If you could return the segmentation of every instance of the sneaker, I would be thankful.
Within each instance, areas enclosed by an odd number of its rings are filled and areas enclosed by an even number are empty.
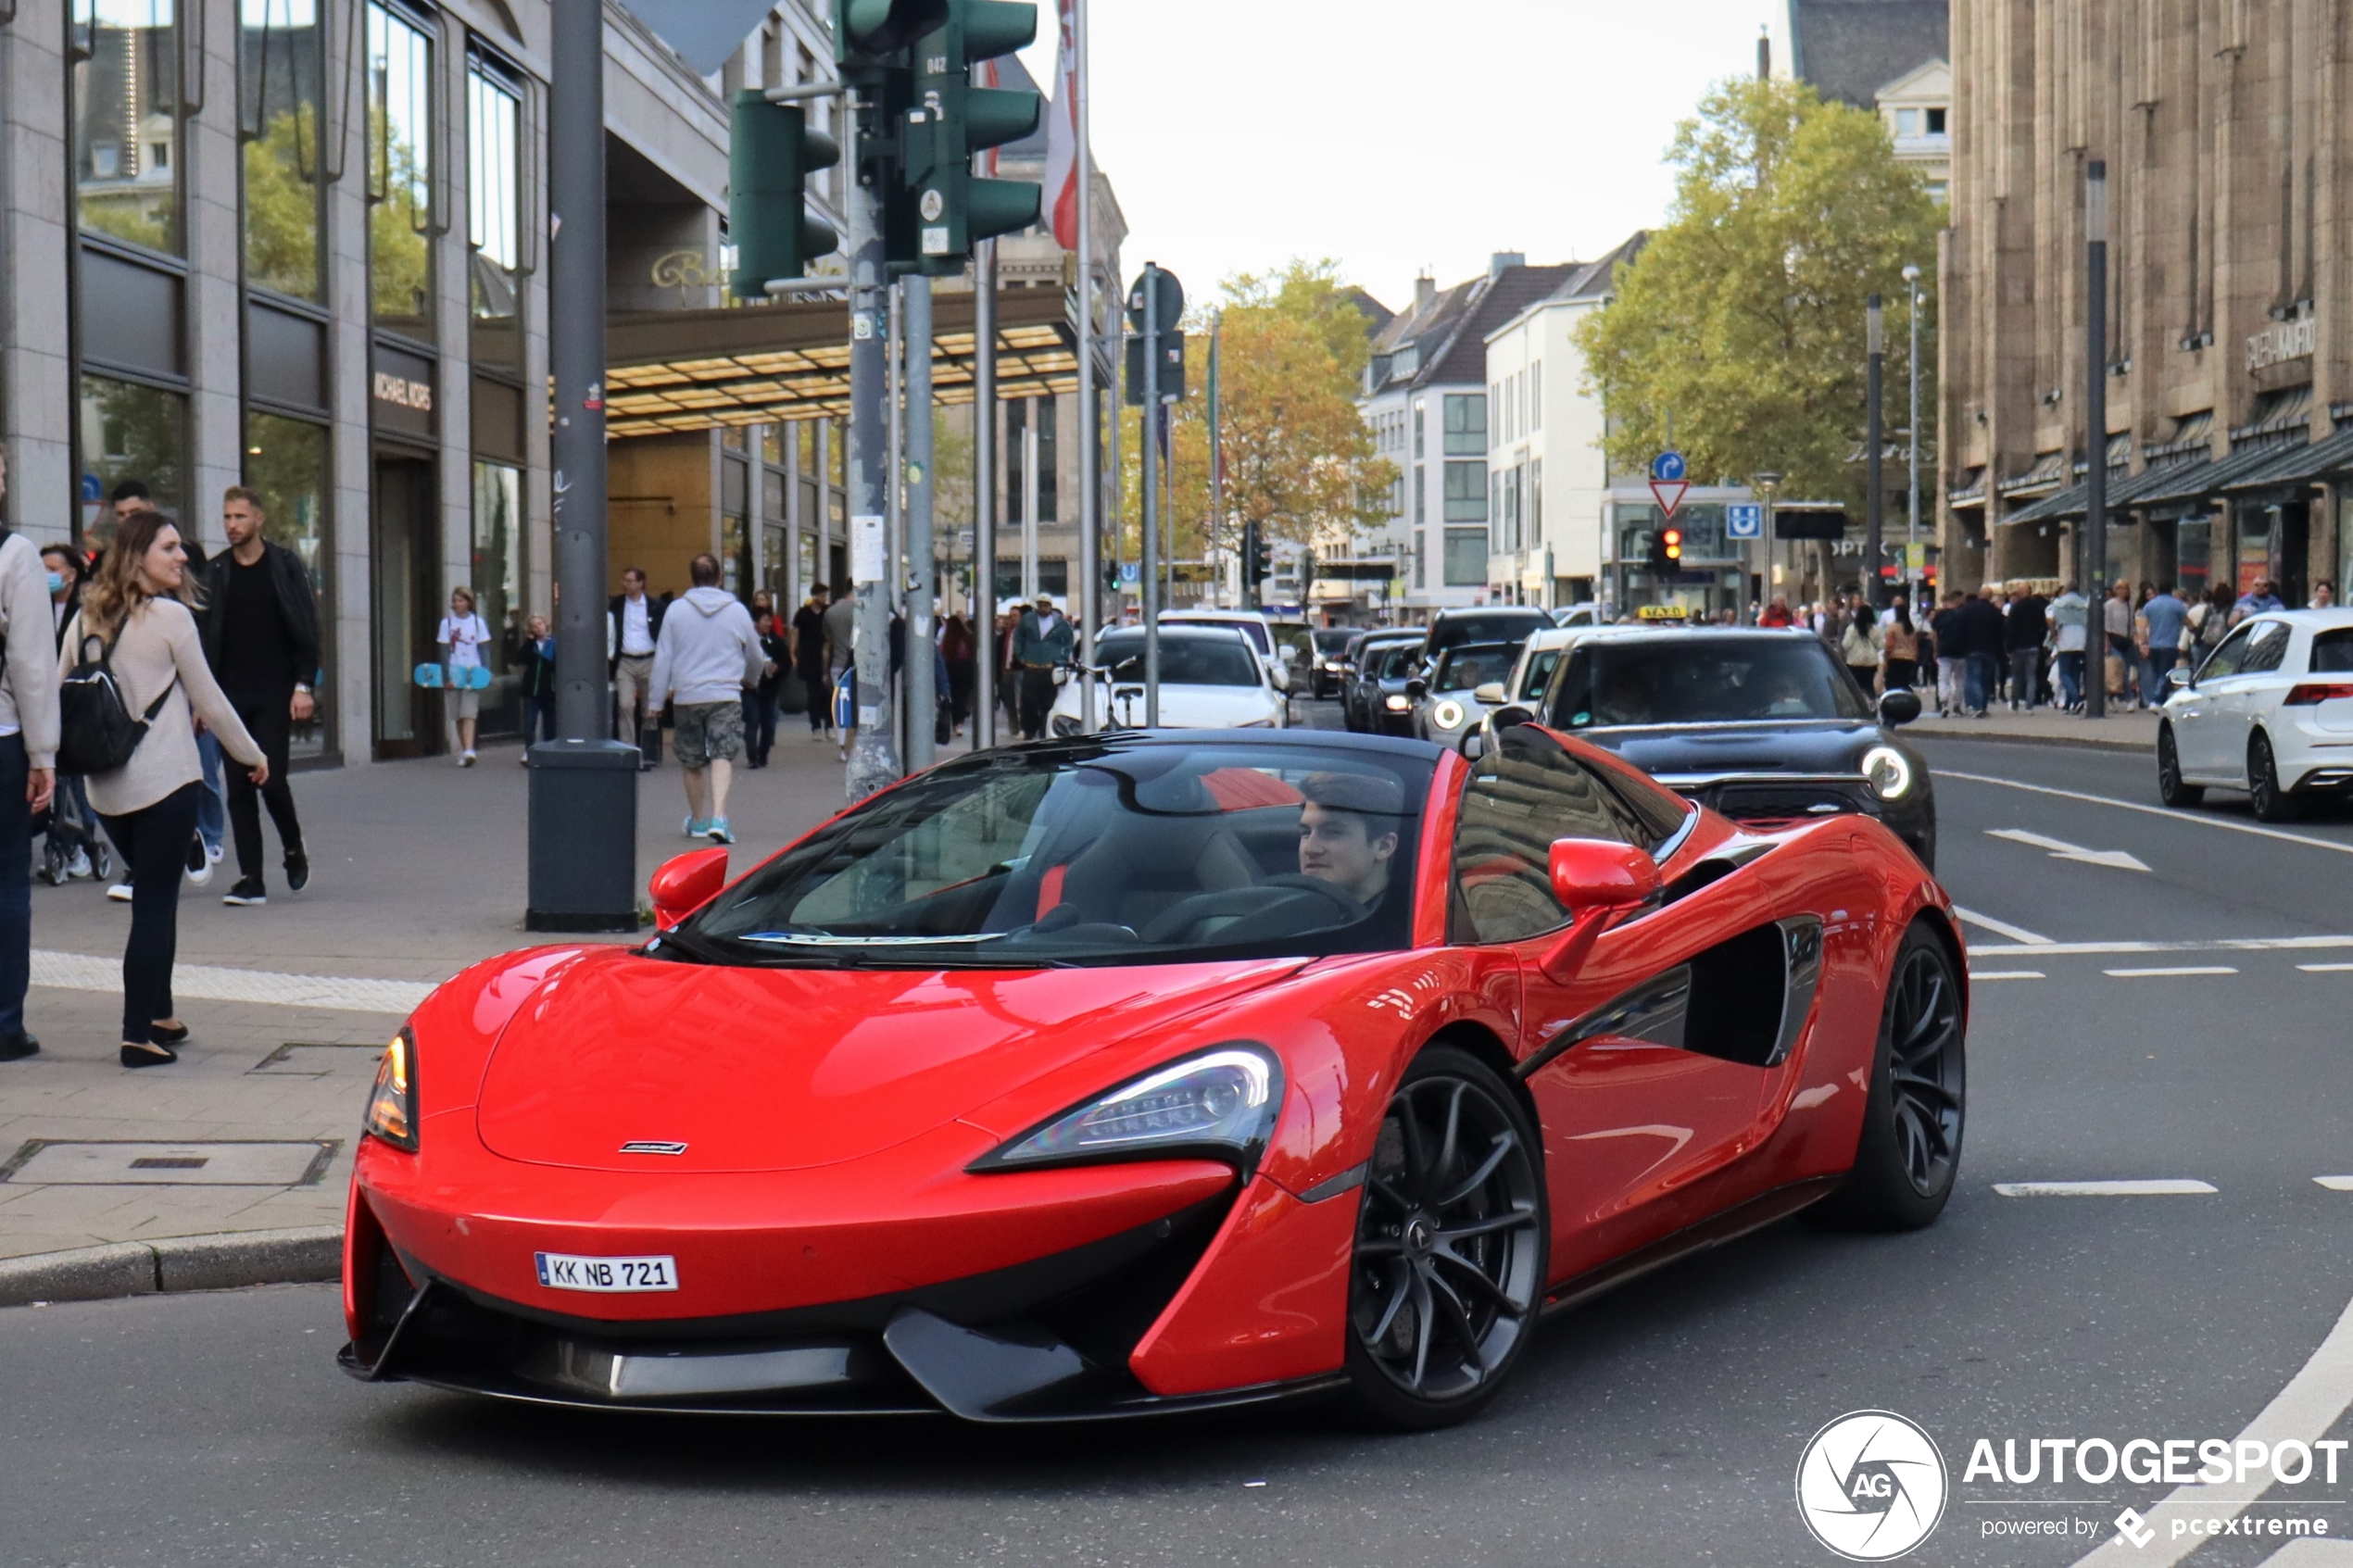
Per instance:
[[[191,885],[202,887],[209,883],[213,872],[213,863],[201,838],[197,837],[191,840],[185,866],[186,877]]]
[[[234,907],[256,907],[265,905],[268,901],[265,885],[258,877],[244,877],[235,883],[223,898],[224,905]]]
[[[21,1060],[38,1054],[40,1047],[38,1040],[29,1033],[19,1030],[12,1035],[0,1038],[0,1061]]]
[[[725,817],[715,817],[705,825],[704,833],[712,842],[724,845],[733,845],[736,841]]]
[[[307,888],[309,876],[309,869],[306,851],[296,850],[286,855],[283,864],[284,872],[290,891],[299,893]]]
[[[461,767],[471,768],[477,761],[476,753],[470,749],[462,752],[459,761]]]
[[[682,832],[687,838],[698,838],[708,835],[711,824],[708,821],[696,819],[690,815],[682,821]]]
[[[131,903],[133,896],[132,884],[127,881],[110,885],[107,890],[106,897],[112,901]]]
[[[89,879],[94,874],[86,848],[77,847],[66,872],[68,879]]]

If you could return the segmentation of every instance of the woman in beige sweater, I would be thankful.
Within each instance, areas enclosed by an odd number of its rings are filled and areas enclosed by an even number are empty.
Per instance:
[[[189,1031],[174,1015],[171,995],[179,884],[193,836],[203,776],[192,715],[200,717],[230,756],[248,768],[257,787],[268,781],[267,760],[217,684],[208,665],[193,614],[185,550],[175,524],[156,511],[142,511],[122,524],[66,636],[61,665],[68,671],[111,643],[113,671],[124,706],[135,718],[161,695],[165,697],[128,764],[87,778],[87,794],[133,882],[132,918],[123,965],[125,995],[120,1060],[132,1068],[171,1062]]]

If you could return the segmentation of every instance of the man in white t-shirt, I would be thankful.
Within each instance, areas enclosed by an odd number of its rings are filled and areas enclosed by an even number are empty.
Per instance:
[[[648,717],[659,718],[646,713],[648,692],[667,604],[648,597],[645,571],[635,566],[625,569],[623,575],[623,593],[609,602],[610,668],[616,696],[619,738],[639,745],[643,755],[641,770],[655,767],[659,751],[646,746],[643,733]]]
[[[459,586],[452,590],[450,611],[440,622],[435,634],[445,668],[445,708],[457,725],[459,767],[472,767],[476,759],[474,743],[481,692],[473,684],[474,672],[484,667],[482,650],[491,638],[487,625],[476,612],[474,597],[469,588]]]

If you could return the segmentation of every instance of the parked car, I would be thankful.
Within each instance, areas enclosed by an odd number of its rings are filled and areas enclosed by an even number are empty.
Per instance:
[[[1506,704],[1492,716],[1495,732],[1532,720],[1617,753],[1662,782],[1735,821],[1768,827],[1843,814],[1869,816],[1885,822],[1927,867],[1935,865],[1936,819],[1928,767],[1894,732],[1919,715],[1919,698],[1910,691],[1889,692],[1876,706],[1820,640],[1806,632],[1712,627],[1675,628],[1611,627],[1579,632],[1538,705]]]
[[[2160,716],[2156,752],[2159,797],[2170,807],[2195,808],[2211,787],[2246,791],[2254,816],[2264,822],[2291,821],[2309,799],[2345,797],[2353,787],[2353,608],[2259,613],[2234,628],[2195,671],[2177,670]]]
[[[1386,733],[1380,721],[1383,711],[1384,684],[1396,661],[1392,656],[1396,649],[1405,649],[1407,671],[1395,676],[1394,693],[1402,695],[1406,673],[1418,665],[1426,627],[1369,630],[1351,645],[1340,694],[1344,726],[1352,731]]]
[[[1242,633],[1233,628],[1200,623],[1163,626],[1160,634],[1159,729],[1280,728],[1288,725],[1288,704]],[[1101,634],[1097,640],[1096,708],[1099,721],[1114,728],[1134,729],[1145,726],[1145,633],[1142,628],[1123,628]],[[1075,679],[1060,690],[1049,722],[1057,736],[1076,734],[1081,727],[1080,686]]]
[[[1493,687],[1492,695],[1501,696],[1499,683],[1509,671],[1520,650],[1513,642],[1458,644],[1439,654],[1428,673],[1410,681],[1407,693],[1413,701],[1413,732],[1418,738],[1448,746],[1457,745],[1466,734],[1475,730],[1487,714],[1488,703],[1478,695],[1482,687]]]

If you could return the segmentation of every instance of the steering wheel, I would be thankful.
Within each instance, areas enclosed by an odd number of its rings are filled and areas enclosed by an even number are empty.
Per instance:
[[[1327,882],[1296,873],[1285,873],[1254,884],[1195,895],[1183,899],[1145,925],[1142,940],[1153,945],[1190,945],[1247,928],[1236,940],[1345,925],[1367,918],[1370,910],[1345,890]]]

